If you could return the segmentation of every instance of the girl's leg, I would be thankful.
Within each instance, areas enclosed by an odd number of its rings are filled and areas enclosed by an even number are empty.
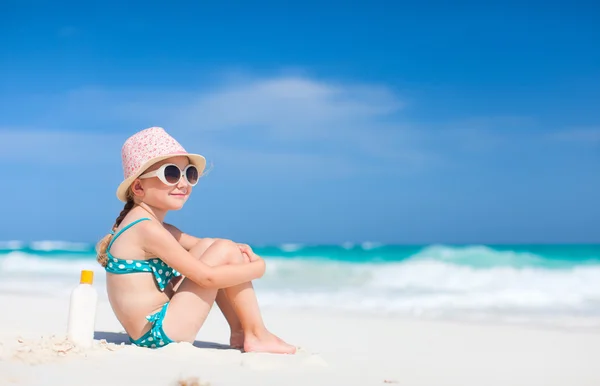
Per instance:
[[[185,278],[172,298],[163,324],[166,334],[175,341],[187,341],[192,342],[207,316],[217,295],[217,291],[204,288]],[[239,319],[244,333],[244,351],[250,351],[280,353],[294,353],[296,348],[286,343],[268,331],[265,326],[262,319],[252,284],[250,282],[227,288],[224,291],[229,300],[232,308]],[[225,240],[217,240],[209,247],[201,257],[205,263],[211,265],[243,263],[244,258],[238,247],[232,242]]]
[[[244,340],[244,336],[241,323],[234,310],[228,297],[223,289],[219,289],[216,296],[216,302],[224,316],[230,327],[230,345],[235,348],[243,349]],[[189,252],[197,258],[200,258],[203,254],[216,240],[211,238],[205,238],[196,244]]]
[[[230,327],[230,346],[235,348],[242,349],[244,345],[244,335],[242,325],[234,310],[228,297],[226,293],[223,289],[219,289],[216,298],[216,302],[228,323]]]

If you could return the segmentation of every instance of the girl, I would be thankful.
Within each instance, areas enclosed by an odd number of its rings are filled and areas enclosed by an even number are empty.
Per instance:
[[[163,221],[168,211],[182,209],[205,166],[205,159],[200,155],[187,153],[183,147],[162,128],[153,127],[141,131],[128,138],[122,148],[122,160],[125,179],[117,188],[117,197],[126,204],[116,220],[111,233],[102,239],[97,246],[97,260],[106,270],[108,298],[115,315],[126,331],[132,343],[142,347],[159,348],[173,342],[193,342],[215,300],[229,324],[231,330],[230,345],[248,351],[293,354],[296,349],[269,332],[264,325],[251,281],[259,278],[265,273],[265,263],[249,246],[222,239],[199,239],[184,233]]]

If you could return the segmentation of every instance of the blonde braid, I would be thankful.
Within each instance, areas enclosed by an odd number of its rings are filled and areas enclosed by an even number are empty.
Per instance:
[[[107,249],[113,237],[114,233],[128,213],[134,206],[134,202],[130,195],[128,195],[127,200],[122,211],[116,219],[112,229],[111,233],[107,235],[99,241],[96,248],[97,254],[97,261],[101,266],[106,267],[108,260],[107,253]]]

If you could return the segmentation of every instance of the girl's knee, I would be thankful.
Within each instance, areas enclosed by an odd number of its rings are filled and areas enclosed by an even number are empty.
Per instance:
[[[237,244],[230,240],[224,239],[216,239],[210,248],[218,248],[222,258],[222,264],[235,264],[243,261],[243,257],[239,248]]]
[[[214,243],[215,239],[209,238],[203,238],[198,241],[189,251],[191,254],[197,258],[200,258],[209,247]]]

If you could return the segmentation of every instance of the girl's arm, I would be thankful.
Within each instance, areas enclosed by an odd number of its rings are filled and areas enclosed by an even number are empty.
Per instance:
[[[203,239],[188,234],[183,232],[176,227],[172,225],[167,223],[163,223],[164,226],[183,247],[184,248],[189,251],[192,248],[199,242]],[[244,244],[236,243],[240,248],[241,252],[244,253],[249,254],[249,251],[246,249],[251,249],[248,245]]]
[[[187,250],[189,250],[195,246],[198,242],[202,240],[202,239],[185,233],[180,230],[176,227],[172,225],[167,223],[163,223],[164,228],[168,230],[171,234],[177,240],[181,246]]]
[[[202,287],[209,288],[225,288],[233,286],[260,278],[265,273],[265,262],[261,259],[244,264],[228,264],[212,267],[193,257],[180,242],[174,238],[170,232],[162,226],[151,221],[138,224],[142,234],[144,249],[150,254],[158,257],[171,267]]]

